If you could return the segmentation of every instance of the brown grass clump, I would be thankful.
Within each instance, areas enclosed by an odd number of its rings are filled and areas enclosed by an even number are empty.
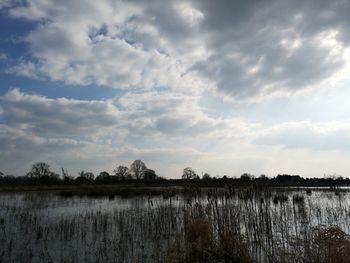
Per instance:
[[[224,262],[232,262],[249,263],[253,261],[250,255],[250,253],[246,243],[243,242],[242,239],[231,233],[225,233],[221,238],[220,246],[219,249],[220,259],[224,260]]]
[[[198,219],[190,223],[187,227],[186,240],[187,240],[189,249],[188,258],[190,262],[210,262],[210,260],[214,243],[213,238],[213,233],[211,225],[206,221],[202,219]]]
[[[314,229],[311,240],[310,239],[310,244],[307,248],[306,252],[306,256],[305,262],[311,262],[340,263],[350,262],[350,237],[343,232],[338,226],[332,226],[327,228],[323,228],[319,227]]]
[[[237,262],[248,263],[252,262],[248,248],[244,242],[239,238],[237,236],[230,233],[223,233],[215,238],[212,225],[207,220],[201,219],[196,219],[187,225],[184,238],[185,240],[183,249],[180,249],[181,245],[181,239],[178,235],[173,246],[168,250],[164,261],[167,263],[190,262]]]
[[[273,261],[276,262],[287,263],[291,262],[316,263],[350,263],[350,237],[337,226],[332,226],[327,228],[323,226],[319,226],[312,229],[309,238],[294,240],[289,248],[276,247],[277,252],[274,256]]]
[[[175,240],[172,246],[168,250],[165,257],[164,262],[169,263],[192,262],[212,262],[212,251],[214,248],[213,233],[211,225],[205,220],[201,219],[198,219],[188,224],[185,230],[185,236],[182,236],[181,233],[176,234]],[[185,240],[181,239],[184,238]]]

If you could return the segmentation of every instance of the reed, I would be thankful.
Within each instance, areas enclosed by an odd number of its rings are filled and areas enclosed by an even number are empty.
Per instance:
[[[264,189],[249,188],[241,189],[222,188],[220,189],[194,189],[175,192],[165,192],[165,195],[147,195],[125,199],[111,194],[97,199],[67,194],[63,196],[31,193],[0,195],[0,262],[183,262],[346,262],[350,257],[350,220],[349,199],[346,191],[337,197],[331,192],[313,191],[312,196],[303,191],[277,191],[268,188]]]

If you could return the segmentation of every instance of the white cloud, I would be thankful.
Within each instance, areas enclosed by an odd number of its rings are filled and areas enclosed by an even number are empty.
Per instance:
[[[77,163],[73,165],[77,170],[77,166],[86,164],[90,167],[97,163],[102,163],[108,166],[118,158],[129,161],[133,158],[137,159],[144,157],[156,167],[162,167],[154,161],[161,157],[169,163],[180,165],[180,160],[195,160],[199,156],[207,154],[208,146],[204,141],[208,141],[212,139],[223,142],[228,139],[232,141],[237,140],[240,136],[250,125],[239,119],[214,119],[206,115],[195,97],[188,95],[164,92],[128,93],[116,99],[90,101],[61,98],[53,99],[37,95],[23,93],[18,89],[12,89],[0,98],[2,126],[1,141],[5,158],[0,164],[8,167],[10,158],[15,158],[27,164],[41,158],[53,160],[57,167],[61,161],[63,166],[76,158]]]
[[[349,45],[350,35],[348,31],[349,19],[344,15],[350,7],[347,2],[335,1],[321,5],[318,1],[309,0],[302,4],[291,1],[275,1],[231,3],[231,1],[130,1],[86,1],[82,7],[80,1],[65,1],[58,4],[51,1],[35,0],[28,0],[26,5],[21,5],[11,8],[9,12],[13,17],[38,21],[40,24],[24,38],[30,44],[32,60],[22,61],[7,71],[26,76],[39,77],[76,85],[88,85],[92,84],[121,89],[133,88],[146,89],[171,88],[179,90],[195,92],[204,89],[213,89],[222,95],[237,99],[246,100],[269,97],[276,94],[289,95],[301,90],[319,87],[320,83],[330,80],[338,82],[347,75],[337,73],[349,67],[346,51]],[[318,18],[317,25],[312,17]]]
[[[180,2],[179,4],[175,6],[175,8],[179,14],[186,22],[190,27],[197,26],[199,25],[204,18],[204,15],[200,10],[196,9],[188,3]]]
[[[9,168],[12,160],[22,160],[27,164],[41,158],[56,164],[63,163],[75,168],[104,169],[117,159],[125,163],[142,157],[165,175],[171,165],[171,176],[180,175],[183,163],[214,173],[236,174],[245,171],[275,173],[280,168],[292,169],[299,161],[304,162],[299,171],[312,172],[312,165],[318,165],[331,153],[337,155],[342,171],[346,170],[343,164],[349,153],[349,120],[346,95],[330,96],[318,90],[333,87],[347,89],[350,70],[350,37],[349,2],[345,1],[261,1],[197,0],[179,1],[141,0],[119,1],[79,1],[29,0],[17,2],[1,1],[0,6],[4,15],[8,14],[13,19],[30,20],[36,24],[21,39],[29,46],[28,53],[18,55],[17,62],[8,54],[0,54],[0,60],[6,59],[7,73],[69,85],[94,85],[124,90],[119,97],[99,100],[54,99],[14,89],[0,97],[1,144],[4,148],[0,164]],[[300,97],[260,101],[280,95],[286,97],[294,94],[306,95],[307,99]],[[211,107],[204,100],[215,101]],[[310,99],[312,91],[317,93]],[[292,163],[289,156],[296,158]]]
[[[309,173],[314,176],[320,175],[321,170],[312,170],[311,166],[320,162],[317,158],[325,159],[327,155],[337,156],[341,168],[334,170],[336,165],[326,167],[326,171],[342,173],[347,170],[343,164],[348,155],[350,148],[349,126],[346,120],[334,122],[317,122],[303,121],[278,123],[269,127],[265,124],[232,117],[211,118],[195,97],[178,93],[160,92],[128,93],[118,98],[106,100],[77,100],[62,98],[53,99],[37,95],[26,94],[17,89],[13,89],[0,98],[0,115],[1,123],[0,142],[2,146],[0,166],[3,171],[10,171],[20,174],[27,170],[31,163],[38,161],[50,162],[57,171],[61,166],[68,167],[74,175],[80,168],[97,172],[104,170],[111,171],[116,164],[129,164],[135,159],[141,159],[163,176],[179,177],[184,166],[192,166],[198,171],[208,171],[214,175],[218,174],[239,175],[244,172],[260,173],[266,172],[272,175],[283,171],[294,173]],[[293,170],[292,166],[299,162],[305,163]],[[14,168],[13,159],[17,162]]]
[[[12,67],[7,71],[29,77],[40,77],[75,85],[88,85],[93,84],[121,89],[126,88],[136,88],[147,89],[157,87],[171,87],[184,89],[196,84],[196,77],[185,74],[188,66],[184,64],[176,57],[169,56],[156,46],[144,47],[142,42],[134,42],[127,37],[127,32],[133,23],[133,17],[141,14],[140,7],[126,2],[103,1],[99,2],[91,1],[83,4],[77,1],[68,1],[59,5],[46,1],[28,1],[28,5],[15,8],[11,10],[11,15],[18,18],[22,18],[45,21],[25,37],[25,41],[30,43],[32,56],[37,62],[25,61]]]
[[[266,145],[282,145],[287,148],[293,149],[297,148],[304,149],[309,149],[317,151],[350,151],[350,120],[344,120],[341,122],[312,123],[307,121],[283,123],[271,128],[268,128],[264,131],[255,139],[255,143]]]

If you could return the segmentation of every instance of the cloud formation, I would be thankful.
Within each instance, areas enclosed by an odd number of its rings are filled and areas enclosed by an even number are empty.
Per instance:
[[[125,1],[113,0],[89,1],[67,0],[58,2],[53,0],[0,1],[1,15],[10,20],[28,24],[13,44],[20,49],[7,52],[6,47],[1,50],[0,58],[8,78],[20,76],[37,80],[38,85],[57,83],[67,89],[89,86],[99,89],[114,89],[116,96],[104,99],[72,99],[68,95],[50,96],[49,86],[45,96],[32,92],[37,90],[20,81],[19,89],[3,90],[0,100],[0,143],[2,147],[0,165],[9,171],[13,169],[12,160],[21,160],[24,165],[17,165],[20,173],[34,161],[48,161],[57,166],[63,164],[76,169],[108,169],[115,162],[128,163],[135,159],[143,159],[166,176],[179,176],[184,165],[215,173],[236,175],[243,172],[278,172],[279,166],[294,168],[301,160],[310,159],[309,165],[304,162],[301,171],[310,171],[336,152],[339,163],[344,164],[350,149],[348,106],[346,99],[348,92],[340,93],[336,88],[348,89],[350,52],[350,2],[339,0],[274,1],[186,0],[135,0]],[[303,99],[293,94],[307,94]]]
[[[229,117],[223,118],[211,117],[193,96],[166,92],[127,93],[114,99],[89,101],[61,98],[53,99],[38,95],[25,93],[17,89],[12,89],[0,98],[0,116],[1,124],[0,141],[2,148],[0,166],[9,170],[13,159],[23,162],[17,169],[24,169],[34,162],[42,160],[50,162],[56,167],[65,164],[75,171],[83,168],[92,170],[113,168],[114,163],[130,162],[134,159],[143,159],[155,168],[161,169],[160,173],[167,171],[167,176],[179,176],[184,165],[193,165],[200,169],[233,174],[231,173],[248,166],[250,162],[254,164],[251,169],[255,171],[273,160],[278,152],[305,149],[313,153],[331,151],[350,152],[349,125],[343,122],[313,123],[304,121],[279,123],[272,126],[243,119]],[[263,151],[270,151],[267,156]],[[170,172],[168,166],[172,167]]]
[[[172,88],[195,92],[204,89],[212,89],[220,94],[236,99],[248,99],[265,97],[274,94],[290,94],[300,90],[318,86],[323,82],[340,78],[337,73],[347,69],[349,57],[347,55],[350,37],[348,12],[350,8],[349,1],[322,1],[310,0],[301,2],[289,1],[254,1],[234,2],[225,0],[215,1],[126,1],[88,1],[82,6],[79,1],[66,1],[59,4],[45,0],[28,0],[25,4],[8,8],[8,12],[13,18],[34,20],[39,23],[23,40],[30,44],[31,59],[22,61],[8,70],[13,73],[39,78],[43,78],[75,85],[88,85],[92,84],[120,89],[138,88],[143,89]]]
[[[56,156],[56,158],[49,159],[58,165],[59,160],[75,159],[80,160],[90,160],[90,167],[96,162],[104,163],[113,162],[117,159],[137,159],[144,155],[150,161],[168,156],[174,164],[187,158],[206,154],[202,140],[237,140],[251,125],[239,119],[222,119],[208,117],[192,96],[174,93],[164,92],[127,93],[115,99],[90,101],[61,98],[53,99],[38,95],[24,93],[18,89],[12,89],[0,98],[0,118],[3,124],[0,138],[2,147],[2,154],[8,158],[2,158],[1,165],[7,167],[8,160],[19,154],[29,163],[41,158],[47,159],[47,156]]]

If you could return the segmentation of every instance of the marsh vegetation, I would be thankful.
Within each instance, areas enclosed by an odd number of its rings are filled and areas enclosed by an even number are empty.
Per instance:
[[[350,196],[347,190],[312,190],[311,194],[303,190],[288,188],[228,188],[193,188],[188,191],[178,191],[168,195],[164,194],[158,195],[147,194],[131,196],[108,195],[104,196],[63,195],[58,192],[1,193],[0,198],[0,262],[233,262],[348,262],[350,255]]]

